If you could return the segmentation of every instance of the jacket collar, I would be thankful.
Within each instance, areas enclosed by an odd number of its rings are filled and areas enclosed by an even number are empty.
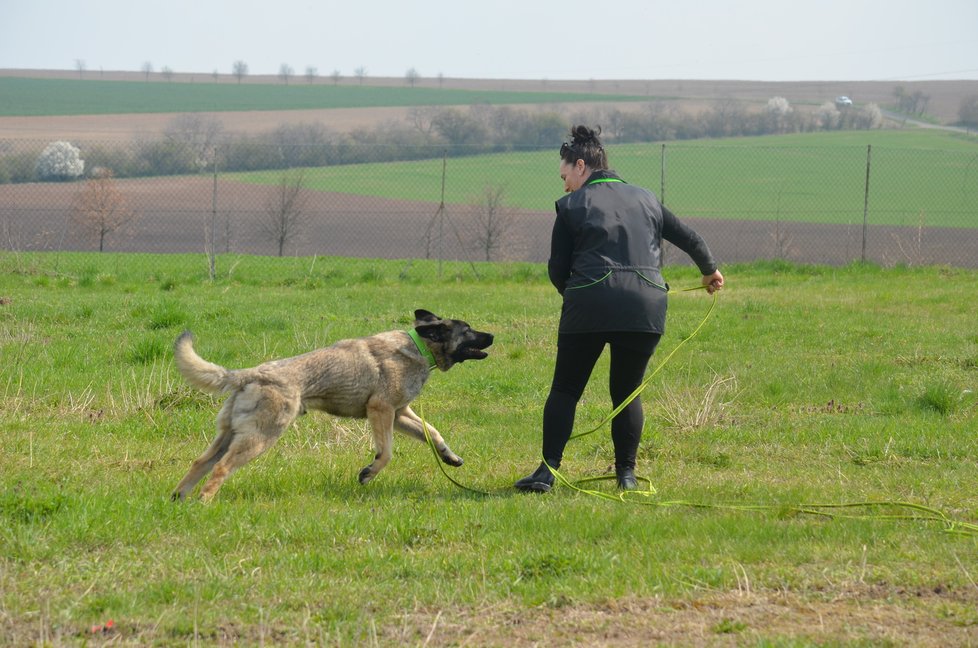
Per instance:
[[[602,169],[593,171],[584,185],[585,186],[598,182],[624,182],[620,176],[613,170],[609,169]]]

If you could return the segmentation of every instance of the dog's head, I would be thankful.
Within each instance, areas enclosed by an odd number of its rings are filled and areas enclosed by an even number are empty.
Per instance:
[[[420,309],[415,311],[415,329],[433,355],[440,370],[446,371],[456,363],[460,363],[471,359],[485,359],[488,355],[484,350],[493,343],[494,336],[490,333],[477,331],[464,321],[441,318],[426,310]]]

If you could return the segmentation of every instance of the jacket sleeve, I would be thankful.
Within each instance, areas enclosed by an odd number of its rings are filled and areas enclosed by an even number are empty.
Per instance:
[[[662,205],[663,223],[662,234],[663,238],[676,246],[690,256],[703,275],[710,275],[719,268],[705,241],[695,231],[684,224],[670,211]]]
[[[572,234],[567,227],[565,221],[560,215],[560,210],[558,205],[557,214],[552,231],[551,250],[548,265],[548,272],[550,280],[559,293],[563,294],[568,279],[570,275],[574,242]]]

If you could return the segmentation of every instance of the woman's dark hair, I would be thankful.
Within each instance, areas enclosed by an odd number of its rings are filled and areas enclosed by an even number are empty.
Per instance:
[[[599,138],[601,131],[600,127],[592,129],[582,125],[572,126],[570,133],[572,141],[563,143],[560,150],[560,158],[569,164],[574,164],[579,159],[584,160],[586,166],[593,170],[608,169],[607,155]]]

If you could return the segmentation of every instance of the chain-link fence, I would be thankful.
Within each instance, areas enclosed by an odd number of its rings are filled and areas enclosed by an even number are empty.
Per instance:
[[[479,261],[546,261],[555,200],[560,194],[556,152],[550,148],[467,156],[438,149],[414,149],[399,157],[395,151],[295,149],[253,144],[246,164],[215,147],[187,156],[190,149],[108,142],[87,144],[76,154],[86,162],[81,176],[76,166],[41,161],[49,142],[0,141],[0,249],[15,251],[101,250],[107,252],[188,253],[270,256],[332,256]],[[959,150],[917,150],[862,146],[811,148],[681,142],[610,147],[611,163],[626,180],[653,189],[673,211],[704,236],[723,263],[768,259],[835,264],[863,260],[884,264],[940,264],[978,266],[978,142],[963,140]],[[671,249],[666,263],[686,263],[685,256]]]

